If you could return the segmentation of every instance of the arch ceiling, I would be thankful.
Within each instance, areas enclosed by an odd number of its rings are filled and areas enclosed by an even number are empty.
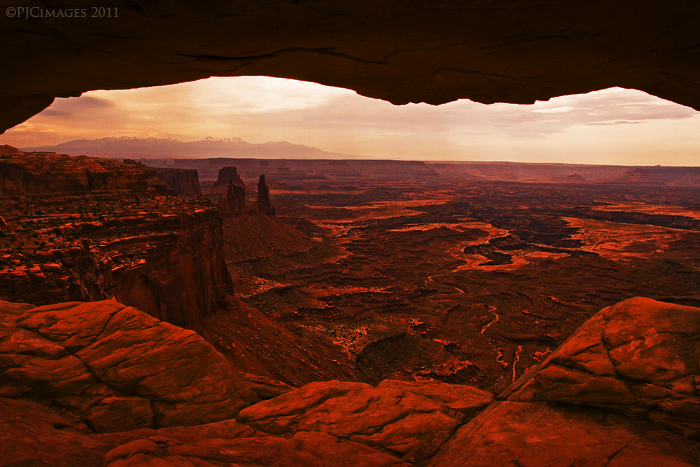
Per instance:
[[[56,13],[66,4],[48,1],[33,11],[0,10],[3,71],[0,75],[0,131],[13,127],[49,106],[55,97],[75,96],[94,89],[121,89],[178,83],[214,76],[264,75],[297,79],[352,89],[363,95],[401,104],[419,102],[439,104],[463,98],[480,102],[530,103],[560,95],[582,93],[614,86],[638,89],[700,110],[700,1],[588,0],[444,0],[440,2],[417,0],[314,1],[264,0],[221,1],[165,0],[109,2],[111,14],[92,8],[98,2],[71,1],[82,13]],[[43,18],[50,9],[57,18]]]

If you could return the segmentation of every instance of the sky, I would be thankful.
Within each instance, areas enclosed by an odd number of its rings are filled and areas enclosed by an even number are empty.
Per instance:
[[[126,90],[92,91],[75,98],[58,98],[52,106],[25,122],[0,135],[0,143],[21,147],[54,145],[76,139],[97,139],[110,136],[156,137],[193,141],[208,137],[225,138],[239,137],[248,142],[286,141],[316,147],[326,151],[370,158],[416,160],[468,160],[602,164],[699,166],[700,159],[700,112],[635,90],[613,88],[580,95],[564,96],[531,105],[498,104],[486,105],[463,100],[437,106],[418,104],[395,106],[384,101],[363,97],[350,90],[291,80],[265,77],[210,78],[176,85]]]

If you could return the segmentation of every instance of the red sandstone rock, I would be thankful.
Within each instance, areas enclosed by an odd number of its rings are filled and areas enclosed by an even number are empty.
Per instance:
[[[237,171],[237,167],[227,166],[219,169],[218,175],[217,179],[212,186],[213,188],[218,187],[228,187],[230,183],[232,183],[237,186],[245,186]]]
[[[295,389],[295,388],[284,383],[265,376],[254,375],[250,374],[241,374],[238,375],[242,382],[262,400],[269,400],[286,393]]]
[[[242,408],[259,399],[231,372],[228,362],[197,334],[158,320],[138,310],[113,301],[86,303],[68,303],[34,308],[21,314],[7,307],[1,307],[2,323],[0,330],[0,395],[13,398],[20,397],[47,401],[78,417],[96,431],[120,431],[144,427],[200,424],[234,417]]]
[[[436,382],[427,384],[396,381],[384,381],[376,387],[361,383],[330,381],[309,384],[271,400],[260,403],[243,410],[239,415],[238,420],[268,433],[282,435],[308,431],[326,433],[386,450],[409,461],[422,460],[431,456],[438,448],[466,418],[473,416],[493,401],[491,394],[469,386],[454,386]]]
[[[91,467],[102,467],[104,463],[104,455],[119,444],[87,436],[85,432],[62,417],[45,405],[26,400],[0,398],[0,466]]]
[[[633,298],[604,309],[588,321],[543,363],[533,378],[508,399],[517,401],[542,400],[587,405],[621,412],[629,415],[649,417],[658,425],[694,438],[700,437],[700,397],[697,392],[700,385],[699,355],[700,350],[700,309],[660,302],[644,298]]]
[[[245,190],[242,186],[234,185],[234,181],[229,181],[226,195],[218,201],[217,206],[219,213],[225,218],[236,217],[245,212]]]
[[[408,467],[409,465],[388,454],[380,452],[354,442],[345,441],[324,433],[300,433],[290,438],[271,437],[228,439],[213,438],[190,444],[182,444],[163,439],[148,439],[135,441],[108,452],[105,458],[105,465],[111,467],[131,467],[161,465],[172,465],[214,467],[225,465],[265,467],[325,467],[329,466],[348,467]]]
[[[623,416],[599,411],[553,406],[543,403],[522,403],[506,401],[494,404],[456,432],[453,437],[428,463],[428,467],[488,467],[512,465],[522,467],[624,467],[650,466],[687,467],[696,466],[700,461],[700,443],[691,441],[667,431],[656,429],[647,422],[633,421]]]
[[[265,181],[265,175],[261,174],[259,180],[258,184],[257,205],[257,212],[268,215],[273,216],[275,215],[275,210],[270,201],[269,193],[270,193],[269,189]]]

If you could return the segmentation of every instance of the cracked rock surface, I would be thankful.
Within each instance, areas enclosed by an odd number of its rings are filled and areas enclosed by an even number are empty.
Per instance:
[[[512,396],[510,400],[542,400],[599,407],[637,417],[649,418],[658,426],[668,428],[687,437],[700,439],[700,309],[655,301],[647,298],[632,298],[602,310],[583,325],[558,349],[544,362],[534,377]]]
[[[264,432],[277,435],[299,434],[304,432],[325,433],[385,450],[410,461],[419,461],[430,457],[452,434],[456,428],[485,408],[493,399],[492,394],[470,386],[454,385],[438,382],[411,382],[384,380],[375,387],[362,383],[332,381],[307,384],[303,387],[245,409],[239,414],[238,421],[247,424]]]
[[[480,414],[467,425],[459,429],[451,440],[427,463],[428,467],[489,467],[493,466],[546,467],[629,467],[642,466],[687,467],[696,466],[700,460],[700,443],[688,440],[671,432],[654,428],[650,423],[634,421],[624,416],[589,409],[583,410],[568,406],[558,406],[540,402],[534,403],[505,401],[496,403]]]
[[[233,374],[225,358],[193,331],[184,330],[114,301],[90,302],[71,302],[34,308],[24,311],[0,301],[0,396],[41,401],[83,422],[91,429],[98,432],[122,431],[145,427],[158,427],[201,424],[235,417],[241,409],[260,399]]]

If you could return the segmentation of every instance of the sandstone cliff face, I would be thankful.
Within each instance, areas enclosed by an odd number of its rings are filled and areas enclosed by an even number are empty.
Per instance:
[[[95,255],[93,265],[87,267],[87,277],[95,277],[94,282],[85,285],[88,291],[98,286],[106,296],[113,294],[123,303],[137,307],[158,318],[179,325],[190,323],[225,306],[225,295],[233,292],[229,273],[224,259],[220,217],[214,208],[207,208],[172,218],[156,219],[147,229],[158,233],[117,240],[90,250]],[[120,255],[127,263],[115,264],[114,259]],[[131,251],[126,255],[119,251],[125,246]],[[140,259],[136,260],[138,251]]]
[[[148,168],[153,171],[156,177],[164,182],[169,189],[168,193],[176,196],[195,197],[202,194],[202,191],[199,182],[197,170],[178,169]]]
[[[11,193],[45,193],[108,190],[121,190],[154,191],[161,195],[187,196],[193,197],[201,194],[197,170],[150,168],[135,160],[127,159],[121,162],[115,160],[82,156],[71,157],[67,154],[22,152],[10,146],[0,146],[0,192]]]
[[[70,224],[71,233],[80,239],[65,247],[11,254],[6,258],[0,258],[0,298],[8,300],[24,300],[38,304],[58,303],[67,300],[100,300],[114,296],[122,303],[137,307],[153,316],[178,325],[189,323],[225,305],[225,295],[232,292],[231,281],[224,258],[220,216],[213,207],[163,215],[145,212],[98,222]]]
[[[18,178],[5,174],[5,191],[0,198],[5,219],[0,242],[7,252],[0,257],[0,299],[31,302],[40,305],[71,300],[101,300],[114,296],[123,303],[135,306],[158,318],[181,325],[191,322],[225,305],[225,295],[232,292],[232,285],[223,254],[222,219],[207,199],[191,199],[162,196],[152,189],[155,184],[167,192],[166,185],[140,164],[51,154],[25,154],[9,165],[20,170]],[[55,192],[50,196],[30,196],[27,192]],[[74,187],[85,187],[86,191],[60,193]]]
[[[134,164],[125,164],[115,160],[94,158],[83,156],[72,157],[64,154],[24,153],[8,146],[4,146],[11,149],[0,150],[0,192],[11,193],[44,193],[107,190],[132,190],[145,191],[151,188],[162,194],[167,190],[165,183],[154,177],[153,172],[143,166]]]

